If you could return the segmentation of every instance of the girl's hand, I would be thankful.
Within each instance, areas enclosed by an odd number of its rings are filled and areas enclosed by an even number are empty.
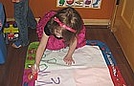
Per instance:
[[[65,61],[67,65],[71,65],[76,63],[75,62],[72,57],[73,56],[65,56],[63,60]]]
[[[2,23],[0,19],[0,27],[2,27]]]
[[[36,64],[35,64],[31,67],[32,71],[33,76],[34,75],[39,72],[39,66]]]
[[[1,21],[0,23],[0,27],[2,27]]]
[[[13,3],[17,3],[21,1],[22,0],[12,0]]]

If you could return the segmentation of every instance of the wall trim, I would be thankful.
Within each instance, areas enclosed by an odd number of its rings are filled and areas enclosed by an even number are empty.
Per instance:
[[[84,23],[84,25],[108,25],[109,27],[110,23],[110,19],[83,19]]]
[[[109,26],[111,22],[110,19],[83,19],[84,25],[108,25]],[[7,18],[7,21],[14,21],[14,18]],[[36,18],[37,21],[39,21],[39,18]]]

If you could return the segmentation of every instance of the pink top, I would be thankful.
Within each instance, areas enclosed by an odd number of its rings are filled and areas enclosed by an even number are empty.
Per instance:
[[[52,17],[57,13],[55,11],[51,11],[49,12],[42,17],[39,21],[37,25],[37,34],[40,42],[44,29],[44,28],[47,23],[51,18]],[[66,47],[66,46],[63,39],[58,39],[56,38],[52,35],[51,34],[48,40],[48,42],[46,48],[52,50],[58,50]],[[77,36],[77,40],[78,40],[77,45],[76,49],[77,48],[84,46],[86,44],[85,33],[86,30],[84,24],[83,27],[79,34]]]

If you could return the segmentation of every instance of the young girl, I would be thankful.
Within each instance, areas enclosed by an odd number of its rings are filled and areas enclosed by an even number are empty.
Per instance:
[[[83,22],[80,15],[79,14],[74,8],[68,7],[66,8],[64,8],[56,12],[55,11],[51,11],[44,16],[45,17],[41,19],[37,25],[37,31],[40,42],[40,43],[37,50],[36,54],[35,63],[32,69],[33,74],[37,72],[39,69],[39,65],[43,54],[45,49],[54,50],[58,50],[66,47],[69,46],[69,48],[68,52],[64,58],[64,62],[68,65],[75,63],[75,62],[72,56],[76,48],[78,48],[84,46],[86,44],[85,39],[85,28],[83,24]]]

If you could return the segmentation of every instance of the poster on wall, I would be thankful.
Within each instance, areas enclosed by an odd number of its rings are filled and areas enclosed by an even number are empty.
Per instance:
[[[86,8],[99,9],[101,8],[101,4],[102,0],[57,0],[57,7],[65,7],[70,6],[74,8]]]

